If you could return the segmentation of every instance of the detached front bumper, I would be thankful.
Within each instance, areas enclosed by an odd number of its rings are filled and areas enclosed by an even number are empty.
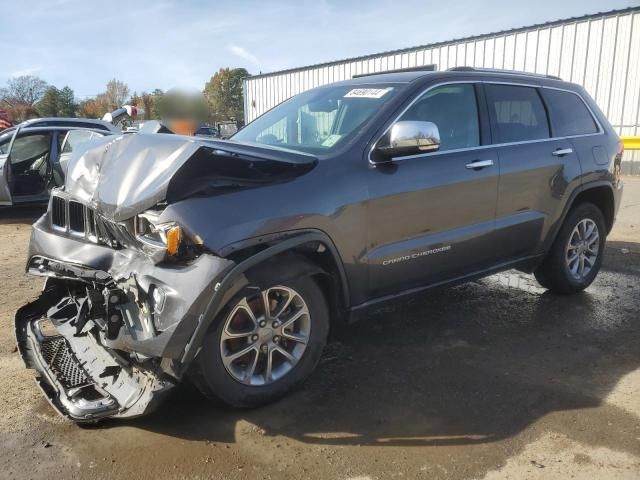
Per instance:
[[[53,321],[47,317],[48,308],[60,295],[59,287],[49,285],[36,301],[21,308],[16,315],[16,335],[19,351],[27,367],[36,370],[36,381],[53,407],[64,416],[78,422],[91,422],[108,417],[132,417],[146,414],[155,407],[163,394],[174,385],[171,381],[164,380],[155,372],[129,363],[103,348],[92,332],[76,337],[74,326],[69,322]]]
[[[16,336],[19,350],[27,367],[36,370],[38,383],[51,403],[62,415],[80,422],[94,421],[107,417],[132,417],[142,415],[152,410],[162,396],[178,382],[198,346],[194,341],[225,275],[233,266],[233,262],[206,253],[185,265],[155,263],[142,253],[131,249],[115,249],[63,235],[50,229],[45,216],[33,226],[27,269],[30,273],[47,277],[44,290],[37,300],[20,308],[16,314]],[[163,292],[155,296],[162,304],[154,303],[154,290]]]

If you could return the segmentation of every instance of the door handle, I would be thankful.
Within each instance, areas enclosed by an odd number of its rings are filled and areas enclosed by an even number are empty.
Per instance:
[[[466,168],[469,169],[481,169],[487,167],[493,166],[493,160],[477,160],[470,163],[466,164]]]
[[[552,152],[552,155],[560,157],[573,153],[573,149],[571,148],[566,148],[562,149],[558,149]]]

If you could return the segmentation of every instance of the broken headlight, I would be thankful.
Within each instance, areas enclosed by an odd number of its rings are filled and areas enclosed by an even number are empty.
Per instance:
[[[156,253],[161,252],[173,257],[177,256],[180,252],[184,235],[181,227],[175,222],[159,223],[159,214],[153,211],[148,211],[138,215],[135,219],[135,236],[144,246]]]

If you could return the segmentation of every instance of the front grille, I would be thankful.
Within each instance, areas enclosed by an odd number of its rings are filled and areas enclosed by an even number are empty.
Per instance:
[[[86,374],[80,366],[64,337],[58,336],[54,337],[45,337],[41,343],[41,354],[48,367],[62,386],[66,389],[81,387],[92,384]]]
[[[96,238],[96,230],[95,215],[93,210],[91,209],[87,209],[87,235],[91,238]]]
[[[120,248],[124,246],[137,245],[137,241],[125,225],[109,221],[99,216],[92,208],[55,192],[52,196],[50,215],[51,223],[54,228],[76,236],[82,236],[89,241],[115,248]]]
[[[84,205],[78,202],[74,201],[69,201],[69,229],[71,232],[85,234],[85,211],[90,209],[85,209]]]
[[[59,228],[66,228],[66,203],[64,199],[53,195],[51,206],[51,220],[53,225]]]

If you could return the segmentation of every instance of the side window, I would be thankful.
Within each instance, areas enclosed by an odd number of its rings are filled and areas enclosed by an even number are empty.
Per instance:
[[[549,89],[542,89],[542,94],[549,106],[553,133],[554,137],[560,137],[595,133],[599,130],[594,120],[583,101],[575,94],[564,91]]]
[[[71,153],[76,147],[82,143],[92,139],[98,135],[92,131],[84,130],[75,130],[69,132],[64,142],[61,153]]]
[[[428,91],[411,106],[402,116],[399,120],[426,121],[432,122],[438,127],[441,141],[440,151],[480,146],[480,135],[478,111],[475,90],[473,84],[452,84],[438,87]]]
[[[536,88],[506,85],[497,85],[487,84],[486,89],[488,96],[490,114],[491,114],[497,131],[493,132],[494,143],[507,143],[549,138],[550,133],[546,111]]]
[[[23,173],[29,170],[37,170],[43,162],[47,162],[50,149],[51,139],[50,134],[34,134],[16,138],[10,153],[11,159],[12,171],[16,174]]]

